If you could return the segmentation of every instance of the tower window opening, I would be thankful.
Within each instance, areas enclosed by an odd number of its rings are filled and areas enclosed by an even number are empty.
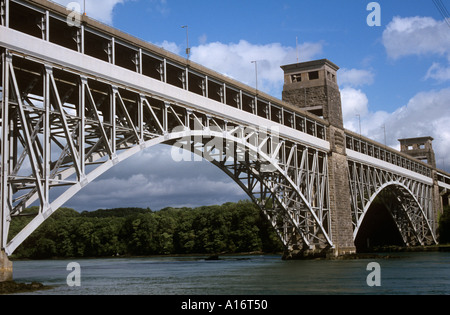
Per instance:
[[[292,83],[293,82],[301,82],[301,74],[295,74],[291,76]]]
[[[309,79],[310,80],[314,80],[319,79],[319,72],[317,71],[313,71],[308,73]]]

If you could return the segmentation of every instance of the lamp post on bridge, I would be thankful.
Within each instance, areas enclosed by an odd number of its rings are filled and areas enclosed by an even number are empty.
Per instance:
[[[189,40],[188,29],[188,25],[185,25],[180,28],[186,28],[186,43],[187,41],[186,52],[187,58],[189,61],[190,55]]]
[[[362,137],[361,128],[361,118],[360,114],[356,114],[357,118],[358,116],[359,126],[359,131],[360,139]]]
[[[255,68],[256,84],[255,82],[256,90],[256,94],[258,91],[258,71],[257,62],[259,61],[255,60],[250,62],[255,64]]]

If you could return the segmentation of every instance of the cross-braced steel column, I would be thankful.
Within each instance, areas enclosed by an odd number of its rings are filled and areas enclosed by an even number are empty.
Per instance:
[[[0,240],[1,247],[0,252],[0,282],[12,280],[12,262],[10,262],[5,252],[5,249],[8,235],[10,218],[10,209],[8,205],[8,199],[11,194],[9,185],[8,184],[8,178],[10,167],[9,160],[10,156],[9,149],[10,151],[11,140],[12,136],[10,132],[9,103],[9,76],[8,65],[11,61],[11,56],[7,55],[6,51],[2,49],[1,57],[2,79],[1,119],[2,124],[1,129],[1,146],[0,150],[1,160],[1,165],[0,169],[1,173],[1,184],[0,189],[1,193],[0,198],[1,205]]]

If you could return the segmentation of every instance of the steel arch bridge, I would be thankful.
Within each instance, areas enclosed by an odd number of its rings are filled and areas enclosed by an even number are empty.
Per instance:
[[[436,219],[439,209],[438,194],[450,188],[450,176],[402,153],[355,134],[327,120],[283,102],[180,57],[169,53],[83,16],[79,25],[67,25],[67,9],[46,1],[1,0],[0,46],[2,74],[1,89],[1,250],[9,255],[38,227],[53,213],[78,192],[99,176],[120,162],[149,147],[159,144],[171,145],[174,159],[182,157],[181,150],[194,153],[214,164],[231,177],[261,209],[281,239],[287,252],[344,254],[355,251],[354,242],[366,214],[375,198],[383,200],[407,245],[436,243]],[[8,235],[10,222],[24,214],[24,210],[31,205],[39,205],[39,211],[28,225],[11,240]],[[20,22],[19,18],[36,21],[35,25]]]
[[[349,176],[352,200],[352,219],[354,227],[353,237],[356,238],[363,221],[370,207],[376,198],[380,198],[388,210],[402,237],[404,244],[410,246],[431,244],[436,242],[432,227],[434,223],[431,219],[433,217],[431,212],[432,206],[432,195],[431,188],[425,184],[411,179],[366,165],[351,161],[349,167]]]
[[[237,182],[260,207],[272,224],[286,246],[295,246],[302,242],[307,246],[330,244],[327,192],[327,153],[312,146],[280,137],[276,130],[269,130],[222,119],[194,109],[120,86],[116,86],[64,70],[56,70],[54,66],[36,61],[25,60],[22,56],[4,54],[5,80],[5,104],[10,108],[8,115],[9,126],[3,125],[5,133],[9,135],[11,142],[5,150],[9,149],[14,161],[5,186],[12,195],[4,198],[10,217],[20,215],[25,208],[38,201],[40,205],[40,212],[26,228],[7,244],[3,244],[7,253],[12,253],[16,247],[58,208],[89,183],[121,161],[146,148],[160,143],[167,144],[198,154],[215,164]],[[18,78],[33,67],[36,71],[30,83],[43,80],[44,95],[32,95],[20,86]],[[98,106],[102,99],[110,102],[106,107]],[[55,195],[50,194],[54,189],[62,191]],[[115,115],[111,119],[111,107]]]

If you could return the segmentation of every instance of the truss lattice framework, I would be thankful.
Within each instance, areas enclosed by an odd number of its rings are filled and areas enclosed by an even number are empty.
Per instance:
[[[432,186],[428,184],[378,168],[361,163],[349,160],[348,164],[352,211],[352,220],[354,231],[354,239],[355,239],[361,226],[365,215],[376,197],[380,198],[390,212],[399,230],[405,244],[410,245],[419,245],[432,244],[436,243],[435,230],[435,223],[432,219]]]
[[[270,221],[287,248],[326,248],[332,246],[331,238],[328,187],[327,156],[325,152],[278,136],[275,130],[265,130],[212,116],[168,99],[153,96],[36,59],[15,54],[5,49],[2,53],[1,160],[1,202],[2,210],[1,245],[9,255],[38,227],[54,212],[89,183],[119,162],[148,147],[161,143],[172,145],[176,153],[181,148],[200,155],[216,165],[234,179],[247,193],[261,209]],[[16,217],[27,214],[24,210],[31,205],[39,205],[39,212],[30,214],[34,217],[29,224],[12,239],[8,239],[9,224]]]

